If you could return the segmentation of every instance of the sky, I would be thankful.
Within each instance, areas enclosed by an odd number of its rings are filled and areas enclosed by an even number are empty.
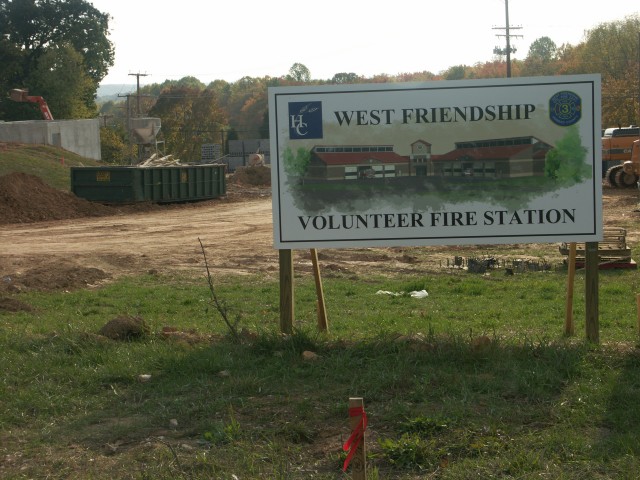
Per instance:
[[[140,77],[140,84],[157,83],[192,76],[206,84],[218,78],[232,83],[243,77],[279,77],[287,74],[294,63],[301,63],[309,69],[312,79],[331,79],[336,73],[351,72],[367,77],[379,74],[393,75],[425,71],[437,74],[455,65],[471,65],[492,60],[494,46],[505,48],[506,0],[397,0],[393,1],[359,0],[324,0],[317,2],[286,0],[182,0],[171,3],[147,0],[86,0],[99,10],[111,16],[109,37],[115,47],[115,64],[100,84],[136,84],[136,73],[147,75]],[[584,40],[584,32],[605,22],[621,20],[630,15],[640,15],[639,3],[622,0],[611,0],[597,5],[585,0],[508,0],[511,46],[517,48],[511,59],[524,59],[532,42],[545,35],[559,46],[566,43],[576,45]]]

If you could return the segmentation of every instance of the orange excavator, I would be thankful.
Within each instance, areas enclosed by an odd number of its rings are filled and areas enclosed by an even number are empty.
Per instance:
[[[14,101],[19,102],[25,102],[36,103],[39,107],[43,117],[46,120],[53,120],[53,117],[47,103],[42,96],[34,96],[28,95],[28,90],[24,89],[12,89],[9,93],[9,98]]]
[[[610,168],[605,175],[605,177],[610,186],[617,188],[629,188],[636,187],[640,188],[640,139],[635,139],[629,147],[630,158],[615,166]]]

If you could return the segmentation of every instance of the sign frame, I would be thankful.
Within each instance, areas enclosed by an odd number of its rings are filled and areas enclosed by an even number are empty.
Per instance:
[[[405,83],[269,87],[269,97],[274,245],[277,249],[483,244],[548,243],[561,241],[596,242],[602,240],[602,167],[600,142],[601,86],[600,75],[567,76]]]

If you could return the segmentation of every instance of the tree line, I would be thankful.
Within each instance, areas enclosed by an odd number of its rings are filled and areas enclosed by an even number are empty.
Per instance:
[[[113,64],[115,49],[108,37],[109,15],[98,11],[86,0],[0,0],[0,87],[6,92],[13,88],[27,88],[32,94],[44,96],[56,119],[91,118],[102,115],[104,126],[101,130],[103,160],[115,163],[128,162],[132,152],[127,141],[126,117],[140,115],[161,118],[164,151],[186,161],[199,160],[201,144],[226,143],[233,139],[268,138],[267,88],[273,86],[401,82],[493,78],[507,76],[504,56],[495,56],[492,60],[471,65],[454,65],[441,72],[424,71],[392,75],[382,74],[367,77],[351,72],[339,72],[329,79],[314,79],[305,64],[295,63],[285,75],[274,77],[244,77],[234,82],[218,80],[205,84],[192,76],[143,86],[139,94],[98,105],[96,99],[98,85]],[[511,73],[514,77],[599,73],[602,77],[602,126],[639,124],[640,16],[634,15],[616,21],[603,23],[585,32],[584,40],[576,45],[564,44],[559,46],[548,36],[533,41],[524,60],[512,59]],[[35,106],[2,99],[0,103],[0,119],[7,121],[41,118]]]

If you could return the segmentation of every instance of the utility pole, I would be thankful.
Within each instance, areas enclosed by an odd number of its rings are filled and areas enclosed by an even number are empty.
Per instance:
[[[140,115],[140,77],[148,76],[150,74],[135,73],[131,73],[128,75],[132,76],[136,76],[137,80],[137,101],[136,116],[139,117]]]
[[[129,154],[131,155],[131,151],[133,150],[133,142],[131,113],[130,100],[131,94],[126,94],[126,113],[127,111],[126,120],[127,130],[129,145]],[[150,75],[145,73],[129,73],[130,76],[136,76],[137,86],[136,95],[136,118],[139,118],[141,113],[140,102],[141,97],[140,90],[140,77],[144,77]],[[131,164],[134,165],[134,159],[132,155],[131,158]],[[138,155],[139,157],[140,151],[138,146]]]
[[[126,126],[128,140],[129,150],[128,149],[130,161],[131,164],[134,164],[133,157],[131,154],[132,148],[131,120],[130,107],[130,94],[126,94],[126,122],[127,128]]]
[[[510,33],[510,30],[517,30],[523,27],[510,27],[509,17],[508,0],[505,0],[505,5],[506,23],[505,27],[494,27],[494,29],[505,30],[505,34],[499,34],[495,36],[502,37],[503,35],[506,39],[506,48],[502,49],[496,46],[494,49],[494,54],[501,55],[506,54],[507,62],[507,78],[511,78],[511,52],[516,52],[516,49],[511,47],[510,41],[511,37],[522,38],[522,35],[514,35]]]
[[[110,114],[103,114],[99,117],[102,118],[103,122],[103,127],[107,128],[107,123],[108,119],[114,117],[114,115]]]

